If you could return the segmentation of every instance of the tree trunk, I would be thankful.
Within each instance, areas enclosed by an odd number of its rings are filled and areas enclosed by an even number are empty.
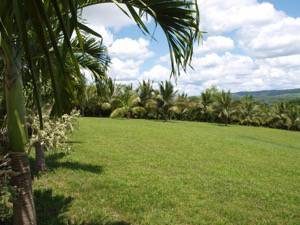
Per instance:
[[[4,52],[5,68],[5,90],[6,98],[7,122],[9,145],[9,150],[11,153],[12,165],[12,169],[20,174],[13,178],[12,183],[16,186],[17,192],[15,198],[13,198],[14,211],[13,220],[13,225],[36,225],[36,218],[32,190],[30,169],[27,156],[25,152],[25,148],[27,141],[27,130],[25,124],[25,103],[23,93],[23,87],[21,71],[20,56],[16,47],[13,43],[11,47]]]
[[[34,203],[32,189],[31,177],[29,161],[26,153],[20,152],[12,152],[10,155],[11,161],[11,165],[13,169],[17,174],[16,176],[13,176],[11,181],[16,190],[16,195],[13,202],[13,225],[36,225],[36,219]]]
[[[38,174],[38,172],[42,172],[46,170],[45,155],[45,147],[43,143],[39,142],[38,141],[35,145],[35,168],[37,172]]]

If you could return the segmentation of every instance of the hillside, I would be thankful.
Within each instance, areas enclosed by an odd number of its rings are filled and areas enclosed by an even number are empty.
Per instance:
[[[298,99],[300,99],[300,88],[296,89],[292,89],[280,90],[267,90],[248,92],[238,92],[233,94],[234,96],[239,98],[248,95],[250,95],[259,100],[267,102],[282,101],[288,101]]]

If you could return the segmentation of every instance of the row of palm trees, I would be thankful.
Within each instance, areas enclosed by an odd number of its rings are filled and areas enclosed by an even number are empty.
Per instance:
[[[246,96],[239,99],[235,98],[230,92],[221,91],[214,87],[207,89],[199,96],[189,97],[185,94],[178,94],[173,85],[170,81],[160,82],[155,90],[153,82],[149,81],[142,81],[135,90],[132,85],[122,85],[116,84],[110,79],[105,79],[95,86],[92,85],[87,88],[85,103],[81,107],[83,116],[109,116],[113,118],[117,117],[136,118],[158,119],[167,120],[171,119],[195,121],[216,122],[227,125],[233,123],[242,125],[263,126],[275,128],[294,130],[300,130],[300,104],[295,103],[281,102],[270,104],[256,101],[252,96]]]

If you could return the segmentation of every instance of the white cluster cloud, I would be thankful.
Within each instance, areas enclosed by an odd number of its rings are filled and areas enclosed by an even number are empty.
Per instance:
[[[192,65],[195,70],[189,70],[178,79],[178,90],[193,94],[198,94],[204,89],[212,85],[233,91],[292,88],[300,86],[300,17],[296,18],[288,16],[285,12],[277,10],[271,3],[265,2],[260,3],[256,0],[199,0],[201,15],[201,29],[207,32],[203,43],[196,47]],[[103,35],[109,46],[109,51],[112,57],[112,63],[110,75],[122,82],[136,82],[143,79],[150,79],[157,81],[169,79],[170,73],[169,54],[150,51],[150,42],[142,38],[133,39],[129,37],[119,39],[115,39],[118,30],[124,27],[129,26],[134,23],[114,6],[108,4],[103,7],[87,9],[85,13],[90,24]],[[146,71],[141,69],[145,62],[155,55],[157,59],[156,64]]]
[[[104,4],[100,4],[91,6],[84,8],[82,14],[83,14],[83,18],[90,24],[97,26],[103,26],[101,27],[111,28],[115,30],[118,30],[126,26],[128,26],[134,24],[134,22],[118,8],[115,4],[110,3],[106,3]]]
[[[235,45],[234,40],[228,37],[222,36],[209,36],[203,43],[198,46],[195,52],[197,54],[198,54],[219,53],[228,51],[234,49]]]
[[[257,0],[210,0],[208,1],[198,0],[201,14],[201,28],[205,31],[209,33],[219,33],[231,32],[240,28],[251,25],[256,26],[264,26],[262,25],[273,23],[285,17],[285,13],[280,11],[276,10],[272,4],[266,2],[258,3]]]
[[[121,38],[123,39],[118,39],[114,41],[112,45],[109,48],[109,54],[113,57],[117,57],[125,60],[128,59],[135,59],[137,60],[146,59],[150,57],[154,54],[153,52],[149,50],[149,41],[143,38],[136,39],[126,38]]]
[[[168,80],[170,77],[170,69],[164,66],[157,64],[159,65],[156,65],[149,70],[144,72],[141,77],[140,79],[143,80],[151,79],[152,80],[155,82],[159,82],[161,81]]]
[[[278,21],[262,26],[250,26],[244,27],[240,30],[238,35],[239,37],[241,47],[245,49],[247,53],[255,57],[259,57],[263,58],[283,56],[289,55],[300,54],[300,18],[286,17]]]
[[[143,38],[136,39],[126,38],[121,38],[123,39],[118,39],[114,41],[112,45],[108,49],[109,53],[112,58],[112,62],[109,74],[117,80],[123,83],[133,82],[137,82],[137,77],[140,77],[141,73],[140,66],[150,57],[154,54],[149,48],[149,41]]]
[[[88,25],[90,27],[102,35],[105,45],[108,46],[108,51],[112,61],[109,71],[109,75],[119,82],[125,83],[136,82],[138,77],[142,74],[140,68],[146,60],[155,54],[150,50],[149,41],[144,38],[135,39],[128,37],[116,39],[113,34],[118,32],[121,29],[135,24],[133,20],[126,15],[115,4],[107,3],[88,7],[83,10],[82,14],[85,21]]]

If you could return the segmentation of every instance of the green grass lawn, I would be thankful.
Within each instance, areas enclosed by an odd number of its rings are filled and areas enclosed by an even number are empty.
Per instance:
[[[73,151],[70,155],[53,154],[48,158],[49,172],[34,180],[34,184],[39,224],[52,225],[65,224],[106,225],[138,225],[237,224],[285,224],[295,225],[300,224],[300,132],[293,132],[263,128],[232,126],[227,127],[213,124],[190,122],[162,122],[138,120],[119,120],[92,118],[80,118],[79,128],[72,136]]]

